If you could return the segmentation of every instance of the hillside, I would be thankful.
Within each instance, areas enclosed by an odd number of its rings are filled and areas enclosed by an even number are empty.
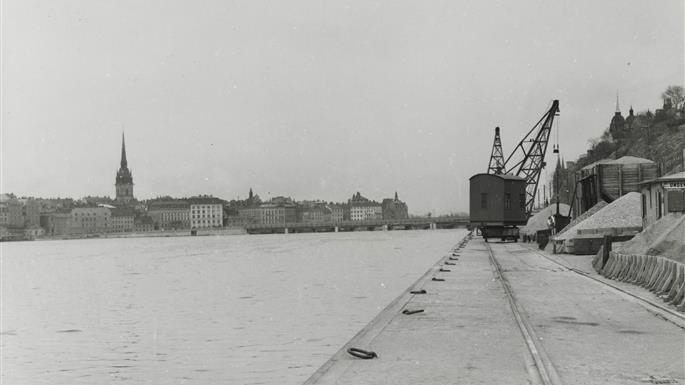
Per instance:
[[[612,158],[618,158],[626,155],[630,155],[649,159],[653,160],[661,164],[661,171],[665,174],[682,171],[682,151],[685,146],[685,124],[681,119],[658,123],[651,127],[652,133],[648,133],[619,144],[614,153],[608,156]]]
[[[625,128],[620,131],[614,130],[612,133],[613,126],[606,130],[600,139],[593,141],[590,149],[576,161],[576,170],[599,160],[609,158],[615,159],[625,156],[632,156],[650,159],[658,163],[663,174],[683,171],[683,148],[685,148],[685,113],[681,108],[677,109],[673,108],[668,110],[660,109],[655,115],[649,111],[637,114],[630,122],[626,119]]]

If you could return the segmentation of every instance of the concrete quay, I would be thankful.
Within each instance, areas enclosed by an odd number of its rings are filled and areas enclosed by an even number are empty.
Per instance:
[[[474,238],[450,260],[451,252],[442,258],[420,279],[403,293],[307,380],[305,384],[604,384],[685,383],[685,324],[678,320],[668,319],[611,288],[557,264],[537,249],[518,243],[486,243],[480,238]],[[346,350],[352,347],[375,352],[378,358],[363,360],[349,355]],[[589,261],[571,260],[573,267],[589,267]],[[513,311],[516,307],[525,326],[520,328]],[[490,262],[489,247],[501,271]],[[410,294],[411,290],[426,290],[426,294]],[[403,314],[403,310],[424,310],[413,314]],[[510,289],[513,307],[504,287]],[[537,369],[543,365],[548,375]],[[433,276],[445,281],[432,281]],[[646,298],[652,294],[644,289]]]

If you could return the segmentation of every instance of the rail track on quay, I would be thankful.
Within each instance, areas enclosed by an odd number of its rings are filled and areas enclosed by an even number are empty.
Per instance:
[[[512,314],[521,333],[532,359],[539,378],[539,382],[545,385],[561,385],[562,382],[556,370],[553,362],[545,351],[531,324],[518,300],[512,287],[504,273],[505,271],[498,260],[496,255],[489,243],[484,243],[496,278],[502,285],[511,309]],[[641,296],[603,279],[594,277],[589,273],[575,267],[568,265],[546,255],[533,247],[520,246],[567,271],[572,272],[604,287],[631,302],[641,306],[656,318],[674,325],[685,331],[685,314],[669,308],[651,299]]]
[[[520,305],[516,298],[509,282],[504,275],[500,264],[494,254],[490,245],[485,242],[490,262],[493,268],[496,277],[502,285],[515,320],[525,342],[527,348],[534,363],[540,382],[544,385],[561,385],[562,383],[551,360],[544,350],[539,341],[532,326],[527,318],[523,313]]]
[[[389,383],[398,384],[487,383],[548,385],[575,384],[599,384],[683,383],[681,343],[682,327],[676,329],[683,316],[662,310],[663,306],[646,298],[635,298],[630,287],[615,288],[599,279],[604,285],[592,284],[577,275],[593,278],[581,270],[586,266],[545,255],[526,245],[510,243],[489,244],[470,233],[383,310],[306,380],[305,385],[328,385]]]
[[[617,285],[611,283],[604,279],[597,278],[582,270],[569,266],[558,261],[531,247],[530,250],[547,260],[559,266],[586,278],[610,288],[629,299],[639,304],[662,320],[673,323],[680,328],[685,330],[685,314],[678,312],[652,300],[635,294],[623,289]]]

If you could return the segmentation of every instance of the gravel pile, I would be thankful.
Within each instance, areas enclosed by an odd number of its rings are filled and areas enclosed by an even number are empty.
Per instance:
[[[681,262],[685,262],[685,216],[681,213],[670,213],[646,228],[632,239],[626,242],[621,243],[612,248],[616,251],[623,254],[646,255],[652,255],[663,256]]]
[[[593,215],[608,204],[604,200],[600,200],[597,204],[576,218],[571,221],[568,225],[558,232],[557,237],[564,233],[589,217]]]
[[[526,225],[520,228],[520,233],[523,234],[533,235],[540,230],[544,230],[548,228],[547,223],[548,218],[556,213],[556,203],[544,208],[529,218],[529,219]],[[569,205],[561,203],[559,205],[559,211],[561,215],[568,215],[569,211]]]
[[[641,227],[642,223],[640,203],[641,205],[641,193],[633,192],[626,194],[602,208],[593,215],[582,221],[563,233],[557,236],[555,240],[566,240],[576,238],[578,230],[600,229],[634,227]]]

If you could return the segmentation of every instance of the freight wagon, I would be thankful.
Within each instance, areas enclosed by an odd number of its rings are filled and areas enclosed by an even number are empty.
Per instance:
[[[526,179],[517,176],[506,174],[476,174],[470,178],[470,225],[478,229],[486,242],[490,238],[498,238],[505,242],[508,238],[518,242],[519,232],[518,226],[526,225],[528,217],[526,210]]]

